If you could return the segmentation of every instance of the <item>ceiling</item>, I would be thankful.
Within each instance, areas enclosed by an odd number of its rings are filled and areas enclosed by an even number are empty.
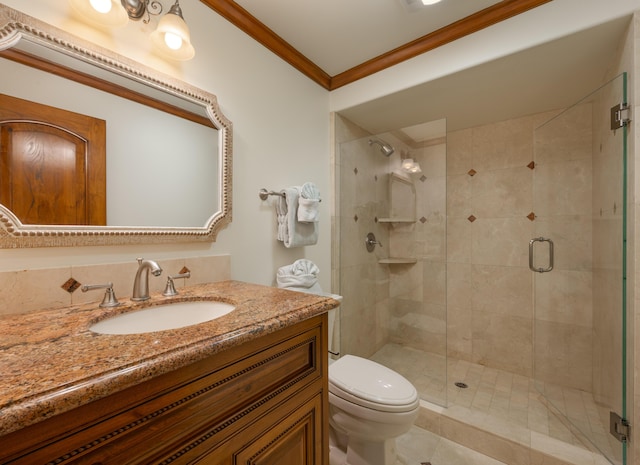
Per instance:
[[[500,2],[500,0],[445,0],[430,6],[422,5],[421,1],[393,0],[324,0],[320,1],[262,0],[234,0],[241,6],[332,77],[338,74],[463,18]]]
[[[435,5],[425,6],[418,0],[253,0],[200,0],[329,91],[337,88],[553,0],[443,0]],[[419,125],[422,139],[429,136],[429,127],[443,127],[423,123],[445,118],[448,131],[569,106],[603,83],[606,72],[628,26],[629,18],[621,18],[561,39],[341,111],[342,115],[374,134]]]

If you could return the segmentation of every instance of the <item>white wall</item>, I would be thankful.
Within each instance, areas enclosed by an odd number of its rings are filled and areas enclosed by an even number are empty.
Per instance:
[[[99,33],[77,21],[65,0],[5,0],[4,4],[174,76],[215,94],[224,113],[233,123],[234,131],[233,188],[233,222],[221,231],[216,242],[211,244],[163,245],[102,247],[54,248],[0,250],[0,271],[6,271],[134,260],[138,256],[160,259],[226,254],[232,255],[232,278],[272,286],[277,268],[301,258],[312,259],[321,268],[321,285],[328,291],[330,286],[330,231],[329,130],[328,92],[307,78],[240,31],[197,0],[181,0],[181,7],[191,30],[196,56],[191,62],[170,64],[152,54],[147,36],[151,29],[141,23],[130,22],[124,29]],[[315,182],[326,201],[321,204],[320,238],[317,245],[303,248],[287,249],[276,240],[276,221],[274,208],[257,197],[260,187],[277,190],[290,185],[299,185],[307,181]]]

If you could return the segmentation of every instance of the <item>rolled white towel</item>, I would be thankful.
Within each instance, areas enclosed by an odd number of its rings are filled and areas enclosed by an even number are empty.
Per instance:
[[[320,270],[312,261],[305,259],[300,259],[289,265],[278,268],[276,279],[278,287],[283,288],[289,288],[306,292],[314,293],[318,293],[322,292],[317,276]]]

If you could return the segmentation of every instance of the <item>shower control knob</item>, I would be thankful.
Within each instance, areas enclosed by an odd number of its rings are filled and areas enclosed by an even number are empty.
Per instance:
[[[372,233],[368,233],[365,239],[365,243],[367,251],[369,252],[373,252],[375,248],[375,245],[380,245],[378,246],[382,247],[382,244],[378,241],[376,239],[374,234]]]

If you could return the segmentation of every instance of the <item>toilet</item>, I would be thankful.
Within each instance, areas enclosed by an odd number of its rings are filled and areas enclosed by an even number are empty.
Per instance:
[[[396,454],[395,439],[409,430],[418,416],[419,408],[419,398],[415,387],[405,378],[396,372],[382,365],[367,359],[352,355],[344,355],[336,360],[333,359],[339,351],[338,323],[339,307],[328,312],[328,347],[327,358],[329,365],[329,383],[330,465],[396,465]],[[341,302],[342,296],[323,293],[317,281],[318,268],[309,260],[299,260],[292,265],[280,268],[277,277],[278,287],[332,297]]]
[[[391,369],[370,360],[351,355],[345,355],[329,364],[329,411],[330,433],[330,465],[396,465],[395,438],[409,431],[419,413],[419,398],[415,387],[405,378]]]

